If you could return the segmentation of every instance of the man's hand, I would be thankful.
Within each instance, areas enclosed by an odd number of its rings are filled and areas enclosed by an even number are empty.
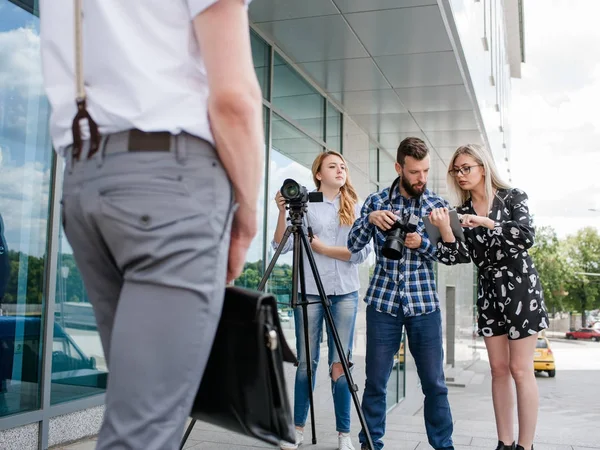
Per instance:
[[[314,252],[318,253],[319,254],[323,254],[327,247],[323,242],[319,240],[319,239],[316,235],[312,238],[311,242],[311,246]]]
[[[405,248],[416,249],[420,247],[422,242],[422,238],[420,234],[416,232],[412,232],[414,233],[407,233],[405,239],[404,244]]]
[[[232,225],[231,234],[231,239],[229,251],[228,265],[226,282],[229,284],[238,277],[242,272],[246,257],[246,254],[258,230],[257,223],[257,214],[256,210],[252,211],[244,210],[240,208],[235,214]]]
[[[386,231],[390,229],[397,219],[396,215],[394,215],[391,211],[385,210],[379,210],[369,213],[369,222],[375,225],[382,230]]]

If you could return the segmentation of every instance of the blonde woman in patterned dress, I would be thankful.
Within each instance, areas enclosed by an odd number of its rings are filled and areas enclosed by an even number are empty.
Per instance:
[[[466,242],[458,242],[452,232],[447,208],[440,208],[431,212],[431,222],[440,229],[442,240],[438,245],[438,256],[441,262],[448,264],[474,262],[478,269],[478,332],[484,339],[488,353],[492,376],[492,394],[498,437],[498,450],[515,449],[513,423],[513,380],[516,386],[519,428],[516,450],[532,449],[538,413],[538,390],[532,365],[538,332],[548,327],[548,318],[544,302],[543,292],[537,271],[527,251],[534,243],[535,232],[527,204],[527,194],[521,190],[509,186],[501,180],[490,153],[478,145],[466,145],[458,148],[452,158],[448,173],[448,182],[461,200],[461,206],[456,209],[460,215]]]

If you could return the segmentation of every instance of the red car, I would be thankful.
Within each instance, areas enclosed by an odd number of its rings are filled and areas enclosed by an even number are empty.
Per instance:
[[[581,328],[576,331],[571,331],[566,333],[566,339],[587,339],[594,340],[600,343],[600,331],[590,328]]]

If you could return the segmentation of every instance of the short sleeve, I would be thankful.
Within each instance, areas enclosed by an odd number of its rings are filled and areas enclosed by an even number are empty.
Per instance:
[[[193,18],[205,11],[208,8],[220,0],[186,0],[187,5],[191,16]],[[244,2],[246,8],[252,0],[239,0]]]

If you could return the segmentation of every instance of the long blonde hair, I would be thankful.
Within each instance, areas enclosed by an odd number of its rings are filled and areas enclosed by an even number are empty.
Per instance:
[[[485,194],[488,205],[488,210],[491,209],[494,197],[494,189],[510,189],[510,186],[500,177],[498,169],[490,152],[481,146],[476,144],[469,144],[458,147],[451,159],[449,166],[447,178],[449,186],[458,200],[460,205],[464,204],[470,197],[470,192],[462,189],[458,183],[457,177],[452,177],[449,172],[453,169],[454,164],[459,155],[466,155],[472,157],[476,163],[484,167],[484,176]]]
[[[339,219],[341,225],[352,225],[355,220],[355,207],[358,201],[358,196],[351,182],[348,165],[343,157],[340,153],[333,151],[326,151],[319,154],[315,159],[312,166],[313,180],[318,190],[321,188],[321,181],[316,178],[321,169],[322,163],[327,156],[336,156],[341,159],[344,164],[346,175],[346,182],[340,189],[340,198]]]

